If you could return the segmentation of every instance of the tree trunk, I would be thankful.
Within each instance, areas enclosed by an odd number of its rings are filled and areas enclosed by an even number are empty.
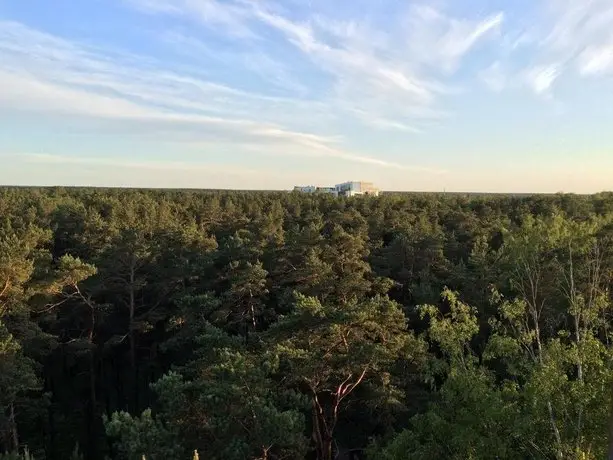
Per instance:
[[[556,444],[556,458],[561,459],[563,458],[562,445],[561,435],[558,427],[553,408],[551,401],[547,401],[547,408],[550,421]],[[541,345],[540,336],[540,330],[537,324],[535,329],[536,333],[536,337],[538,353],[538,359],[541,366],[543,365],[542,349]]]
[[[88,340],[90,347],[89,357],[90,389],[90,398],[93,409],[97,407],[96,382],[95,359],[95,346],[93,341],[95,322],[95,318],[93,308],[91,314],[91,319],[90,330],[88,334]]]
[[[312,436],[315,443],[317,460],[333,460],[333,434],[330,422],[326,417],[325,413],[316,396],[313,401],[313,432]]]
[[[136,354],[135,349],[136,349],[134,333],[135,304],[135,294],[134,290],[135,276],[135,271],[133,265],[130,270],[129,298],[129,330],[130,352],[130,360],[133,372],[136,366]]]
[[[317,460],[321,460],[323,455],[322,446],[323,442],[321,434],[319,419],[319,415],[317,405],[315,399],[312,404],[313,405],[312,414],[312,421],[313,425],[312,430],[312,438],[315,445]]]
[[[333,458],[333,440],[331,436],[325,435],[323,440],[322,451],[323,456],[321,460],[332,460]]]
[[[9,408],[9,422],[11,437],[11,441],[13,445],[12,450],[16,452],[19,450],[19,441],[18,430],[16,420],[14,404],[12,401]]]
[[[92,348],[89,353],[89,371],[90,377],[89,381],[90,391],[90,401],[89,434],[90,438],[89,447],[89,458],[93,459],[98,456],[98,418],[99,420],[96,387],[96,381],[95,362],[94,351]]]
[[[312,410],[313,420],[313,430],[312,435],[316,450],[317,460],[331,460],[331,456],[327,449],[327,444],[331,449],[331,437],[327,431],[325,415],[315,392],[313,392]]]
[[[128,330],[130,346],[130,359],[132,391],[132,399],[134,411],[138,411],[140,408],[138,401],[138,378],[137,373],[135,333],[135,284],[135,267],[133,263],[130,268],[129,293],[129,332]]]
[[[563,458],[561,434],[560,434],[551,401],[547,401],[547,408],[550,422],[556,443],[556,458],[561,460]],[[531,307],[534,324],[535,337],[538,355],[537,358],[540,365],[543,366],[543,353],[540,335],[539,316],[537,304],[533,303]],[[536,299],[536,295],[532,298]]]
[[[608,456],[608,460],[613,460],[613,384],[611,387],[610,417],[609,422],[609,443]]]

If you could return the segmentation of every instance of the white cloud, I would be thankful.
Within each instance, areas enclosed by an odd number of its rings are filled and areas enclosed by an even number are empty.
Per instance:
[[[72,42],[14,23],[0,22],[0,82],[5,90],[0,93],[0,105],[18,110],[96,117],[121,123],[129,121],[129,126],[154,138],[166,137],[170,143],[197,145],[215,140],[264,148],[284,149],[292,154],[319,156],[399,170],[421,170],[386,158],[385,152],[370,156],[347,147],[356,120],[366,128],[359,136],[380,136],[393,130],[398,137],[420,132],[448,114],[439,107],[446,96],[458,90],[449,84],[449,77],[460,68],[465,57],[480,44],[497,35],[505,16],[500,12],[459,19],[431,7],[404,7],[398,19],[384,26],[367,17],[330,17],[313,6],[302,10],[305,16],[283,9],[279,2],[238,0],[122,0],[146,14],[169,16],[169,31],[155,43],[166,50],[191,59],[189,67],[171,58],[168,62]],[[245,72],[241,89],[224,83],[209,67],[216,67],[222,76],[232,72]],[[209,38],[233,45],[219,51],[205,39]],[[259,77],[271,85],[258,87],[250,78]],[[186,24],[193,33],[185,33]]]
[[[410,48],[413,54],[419,57],[423,62],[449,73],[456,71],[463,57],[482,39],[487,35],[499,31],[504,19],[504,14],[499,12],[479,20],[460,20],[449,17],[430,6],[419,5],[412,8],[408,24]]]
[[[538,94],[550,94],[557,80],[569,72],[575,70],[579,76],[594,76],[603,75],[613,71],[613,2],[609,0],[542,0],[536,4],[542,7],[535,15],[535,24],[520,33],[519,37],[530,37],[519,42],[523,45],[520,50],[525,56],[519,56],[512,53],[507,59],[511,60],[518,57],[523,60],[526,55],[531,56],[531,63],[520,73],[528,87]]]
[[[114,120],[130,120],[141,123],[166,124],[165,136],[169,136],[168,129],[179,129],[178,136],[184,136],[186,130],[201,140],[224,137],[237,143],[260,142],[263,148],[280,143],[296,154],[326,156],[362,163],[394,168],[402,166],[394,163],[346,151],[335,146],[339,138],[292,130],[264,118],[265,112],[258,106],[271,105],[291,107],[293,101],[249,93],[199,79],[189,75],[181,75],[123,56],[121,64],[110,56],[95,49],[87,49],[14,23],[0,22],[0,84],[4,90],[0,92],[0,105],[14,109],[69,115],[83,115]],[[144,125],[141,130],[150,131]]]
[[[163,67],[162,63],[148,60],[135,56],[125,55],[77,45],[37,31],[16,23],[0,22],[0,55],[2,59],[0,69],[33,76],[55,85],[60,85],[117,98],[121,97],[136,103],[151,105],[161,108],[220,115],[245,116],[257,111],[261,119],[269,119],[272,123],[274,113],[266,109],[272,105],[290,107],[300,104],[300,100],[277,97],[240,90],[202,79],[195,69],[187,69],[181,74]]]
[[[479,77],[490,90],[497,91],[516,85],[512,83],[518,81],[537,95],[550,97],[555,94],[555,86],[562,78],[585,77],[598,77],[613,74],[613,0],[538,0],[533,3],[533,9],[524,12],[526,17],[516,21],[515,27],[503,32],[498,54],[495,58],[493,64],[479,73]]]
[[[558,77],[560,76],[562,69],[559,64],[550,64],[552,65],[537,66],[527,70],[524,75],[525,81],[534,92],[540,95],[547,94]]]
[[[584,0],[580,1],[570,0],[544,0],[546,8],[544,22],[546,27],[542,34],[542,45],[551,52],[565,55],[570,59],[574,58],[586,47],[600,42],[610,36],[613,19],[613,4],[608,0]]]
[[[613,73],[613,43],[587,47],[581,54],[578,59],[579,71],[581,75],[588,76],[598,76]]]
[[[384,129],[394,128],[404,131],[418,131],[422,115],[427,113],[426,119],[431,119],[436,110],[431,109],[441,96],[453,91],[427,70],[426,66],[435,64],[450,72],[458,68],[462,59],[481,38],[499,26],[503,18],[502,14],[497,14],[480,21],[460,21],[452,19],[431,8],[413,9],[408,11],[411,32],[408,39],[404,36],[405,26],[392,26],[388,29],[378,29],[357,21],[334,21],[315,16],[312,20],[299,22],[290,20],[280,13],[273,13],[260,4],[254,7],[254,14],[261,21],[278,31],[320,68],[334,78],[334,104],[350,113],[359,114],[358,119],[370,125]]]
[[[331,79],[326,94],[320,97],[331,110],[355,116],[354,107],[371,117],[360,116],[356,119],[370,126],[382,128],[414,126],[420,124],[420,113],[432,112],[441,96],[450,91],[437,74],[440,69],[449,74],[458,69],[463,59],[481,40],[497,31],[502,23],[504,15],[500,12],[474,20],[452,18],[431,7],[408,7],[403,10],[407,21],[400,19],[389,24],[372,24],[362,18],[346,17],[341,20],[320,13],[320,5],[310,4],[307,15],[300,19],[274,2],[262,1],[231,0],[224,3],[210,0],[202,2],[183,0],[130,0],[153,12],[163,12],[196,18],[208,28],[216,24],[212,15],[202,14],[203,9],[227,9],[223,15],[230,15],[237,26],[258,32],[258,46],[277,49],[283,45],[270,31],[277,33],[291,46],[308,58],[311,63]],[[296,79],[288,79],[284,68],[277,72],[280,59],[275,59],[269,74],[288,87],[296,83]],[[264,59],[264,64],[270,57],[270,52]]]

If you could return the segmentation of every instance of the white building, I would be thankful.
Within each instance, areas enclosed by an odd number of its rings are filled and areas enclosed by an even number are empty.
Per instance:
[[[353,181],[344,183],[341,184],[337,184],[335,188],[340,196],[346,196],[367,195],[378,196],[380,191],[375,187],[373,183],[369,182],[359,181]]]
[[[372,182],[354,181],[350,181],[331,187],[301,186],[294,187],[294,191],[305,193],[320,193],[331,194],[335,196],[347,196],[366,195],[379,196],[379,189],[375,188]]]

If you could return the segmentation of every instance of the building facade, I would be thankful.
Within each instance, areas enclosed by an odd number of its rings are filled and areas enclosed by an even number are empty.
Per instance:
[[[352,181],[338,184],[333,187],[300,186],[294,187],[294,191],[305,193],[320,193],[331,194],[335,196],[349,196],[365,195],[378,196],[380,192],[371,182],[357,181]]]
[[[340,184],[337,184],[335,188],[340,196],[349,196],[364,195],[379,196],[379,189],[375,188],[373,183],[369,182],[359,181],[351,181]]]
[[[317,187],[317,188],[316,192],[319,193],[331,194],[335,196],[338,196],[338,190],[334,187]]]

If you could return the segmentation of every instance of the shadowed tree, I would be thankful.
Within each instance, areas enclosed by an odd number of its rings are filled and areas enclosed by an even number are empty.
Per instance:
[[[390,383],[386,368],[397,359],[410,337],[406,330],[404,315],[397,304],[383,297],[351,302],[340,306],[321,302],[314,298],[297,295],[295,306],[292,312],[270,328],[266,336],[279,360],[287,387],[297,389],[309,397],[311,404],[311,437],[318,460],[329,460],[333,459],[334,437],[340,415],[355,389],[366,382],[376,385],[386,386]]]

